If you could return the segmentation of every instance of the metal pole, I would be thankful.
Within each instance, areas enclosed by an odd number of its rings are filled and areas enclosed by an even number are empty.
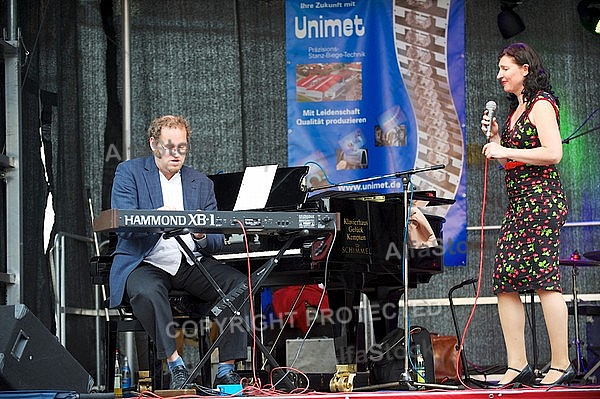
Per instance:
[[[55,283],[56,307],[55,311],[56,323],[56,335],[62,345],[66,348],[66,317],[67,313],[66,292],[66,238],[87,243],[94,241],[87,237],[64,232],[59,232],[55,235],[53,252],[54,256],[54,267]],[[95,310],[93,315],[96,315]]]
[[[130,32],[129,9],[129,0],[123,0],[122,5],[122,39],[123,91],[123,130],[122,134],[123,138],[123,160],[130,159],[131,157],[131,99],[130,76]]]
[[[577,266],[574,263],[572,270],[572,281],[573,309],[574,317],[575,339],[575,346],[576,350],[577,362],[576,367],[578,376],[584,372],[582,358],[581,345],[579,323],[578,300],[577,276],[578,272]]]
[[[66,283],[65,274],[66,267],[65,262],[65,236],[61,234],[60,241],[60,263],[58,268],[60,272],[60,292],[60,323],[61,327],[60,342],[66,349],[66,294],[65,281]]]
[[[100,292],[99,285],[95,285],[94,288],[95,332],[96,368],[96,386],[102,391],[105,387],[101,382],[101,327],[100,304]],[[95,255],[100,257],[100,249],[98,241],[98,236],[96,232],[93,232],[93,239]],[[94,212],[91,198],[88,196],[88,205],[92,224],[93,224]]]
[[[403,193],[403,205],[405,237],[403,244],[403,291],[403,318],[404,340],[404,371],[400,380],[410,386],[412,379],[410,373],[411,368],[409,364],[410,350],[410,336],[408,296],[408,287],[409,283],[408,274],[408,269],[409,265],[408,258],[408,234],[407,232],[409,224],[408,220],[410,216],[409,212],[408,195],[408,191],[411,185],[410,175],[405,175],[402,178],[404,188]]]
[[[65,325],[66,321],[65,317],[65,312],[66,306],[64,302],[64,236],[60,231],[55,235],[53,251],[54,265],[54,281],[53,281],[55,289],[55,311],[56,335],[61,345],[66,346]]]
[[[7,17],[7,40],[1,40],[4,51],[5,77],[6,154],[13,168],[7,170],[6,177],[6,201],[7,273],[12,284],[7,284],[7,304],[20,304],[23,300],[23,289],[22,285],[23,259],[22,202],[22,174],[21,165],[22,153],[21,132],[22,128],[21,103],[21,64],[19,51],[19,34],[17,26],[17,17],[16,0],[12,0],[8,2]]]

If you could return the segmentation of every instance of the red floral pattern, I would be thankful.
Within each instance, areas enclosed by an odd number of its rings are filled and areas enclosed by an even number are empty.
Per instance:
[[[560,229],[565,223],[568,211],[567,201],[561,186],[559,174],[555,165],[540,166],[525,164],[506,171],[505,180],[509,204],[506,211],[497,243],[497,250],[495,258],[495,270],[493,274],[493,293],[508,292],[521,292],[538,289],[561,291],[560,281],[559,260]],[[558,108],[553,98],[548,93],[540,92],[530,104],[511,130],[508,118],[502,134],[501,145],[511,148],[534,148],[540,146],[537,130],[529,119],[529,113],[534,102],[542,100],[551,102],[558,114]]]

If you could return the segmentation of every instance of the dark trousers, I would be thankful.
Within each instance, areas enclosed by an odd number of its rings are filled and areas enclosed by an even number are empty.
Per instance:
[[[161,269],[146,263],[142,263],[129,275],[126,286],[126,290],[133,312],[140,322],[150,337],[154,340],[159,358],[167,358],[176,350],[175,333],[172,310],[169,301],[169,290],[183,290],[198,298],[211,304],[215,304],[221,299],[218,293],[195,265],[190,265],[183,261],[177,273],[173,276]],[[229,327],[221,332],[222,336],[219,347],[219,357],[220,361],[247,359],[247,332],[242,326],[240,320],[234,320]],[[203,258],[201,262],[226,294],[248,278],[232,267],[212,259]],[[249,312],[247,304],[240,312],[240,317],[247,321]],[[221,326],[225,325],[223,321],[219,320]]]

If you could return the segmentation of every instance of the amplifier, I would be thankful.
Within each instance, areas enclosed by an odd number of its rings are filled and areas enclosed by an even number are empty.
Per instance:
[[[36,390],[40,389],[49,390],[65,390],[86,393],[90,392],[93,385],[93,379],[88,373],[46,328],[43,324],[25,305],[0,306],[0,381],[0,390]]]
[[[290,339],[286,340],[286,365],[302,371],[304,373],[336,373],[336,356],[333,338],[311,338],[309,339]]]
[[[592,383],[597,384],[600,380],[600,315],[586,316],[586,333],[587,365],[586,376]]]

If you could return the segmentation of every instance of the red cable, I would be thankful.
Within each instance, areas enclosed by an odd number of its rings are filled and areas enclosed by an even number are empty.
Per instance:
[[[255,313],[253,297],[253,290],[251,278],[252,273],[251,268],[251,261],[247,233],[242,222],[236,219],[236,221],[242,229],[247,257],[247,269],[249,297],[251,324],[253,340],[252,349],[252,367],[254,384],[245,386],[242,390],[242,393],[248,396],[272,396],[284,394],[286,393],[275,388],[272,384],[272,373],[278,369],[289,369],[303,375],[305,379],[309,382],[308,377],[300,371],[289,367],[279,367],[271,370],[270,376],[271,384],[263,386],[257,376],[255,367],[256,361],[256,344],[257,336],[256,332]],[[289,392],[294,394],[303,393],[308,393],[308,384],[304,389],[297,388],[296,392]]]
[[[461,355],[466,335],[475,312],[477,305],[477,301],[480,294],[482,273],[483,269],[484,249],[484,227],[487,191],[488,163],[490,162],[486,156],[484,167],[483,195],[482,198],[482,206],[480,224],[480,242],[479,265],[478,277],[476,293],[474,303],[460,340],[456,363],[457,377],[460,383],[467,389],[473,389],[465,384],[461,378],[459,371],[459,367],[461,360]],[[464,366],[468,368],[468,365]]]

